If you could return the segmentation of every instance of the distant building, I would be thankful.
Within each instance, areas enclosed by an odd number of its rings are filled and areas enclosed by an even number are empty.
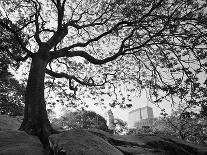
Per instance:
[[[158,119],[156,118],[147,118],[149,119],[144,119],[139,121],[135,123],[135,127],[138,128],[148,127],[152,127],[154,124]]]
[[[138,126],[140,127],[145,126],[151,126],[153,123],[154,117],[153,113],[153,109],[151,107],[147,106],[145,107],[136,109],[129,112],[128,119],[128,124],[129,128],[134,128]]]
[[[112,111],[110,110],[109,110],[104,114],[105,120],[106,118],[108,128],[110,129],[114,129],[114,116]]]

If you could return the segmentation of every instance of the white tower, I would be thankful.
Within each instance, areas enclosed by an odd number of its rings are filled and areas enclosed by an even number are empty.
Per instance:
[[[112,112],[111,109],[109,110],[105,113],[105,118],[107,122],[107,125],[109,129],[114,129],[114,117]]]

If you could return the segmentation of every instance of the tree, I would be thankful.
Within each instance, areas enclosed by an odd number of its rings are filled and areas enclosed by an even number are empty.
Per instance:
[[[103,93],[112,96],[117,94],[116,88],[120,85],[120,81],[133,87],[127,87],[127,90],[132,91],[136,89],[148,88],[150,95],[155,102],[159,102],[163,99],[176,96],[183,100],[187,99],[189,103],[196,104],[200,97],[200,103],[204,103],[207,97],[201,98],[205,91],[206,81],[199,85],[199,80],[198,75],[202,74],[206,75],[206,20],[206,1],[198,0],[194,1],[190,0],[158,0],[138,1],[104,0],[100,1],[96,0],[71,1],[63,0],[49,0],[45,1],[37,0],[9,0],[1,3],[5,11],[1,12],[0,27],[4,36],[11,35],[0,47],[4,51],[13,59],[20,61],[24,61],[30,58],[31,62],[28,80],[26,89],[24,119],[20,129],[25,131],[30,134],[39,135],[44,143],[48,143],[47,137],[54,132],[50,125],[47,114],[46,109],[44,93],[44,82],[53,89],[60,84],[54,79],[65,78],[68,86],[74,93],[70,98],[75,98],[79,85],[88,86],[91,93],[98,95]],[[122,101],[118,102],[116,98],[111,106],[118,104],[122,106],[126,98],[122,96]],[[68,93],[63,88],[60,97]],[[99,86],[99,92],[95,86]]]
[[[67,112],[62,116],[58,119],[55,118],[52,122],[57,125],[60,126],[65,129],[89,129],[94,128],[109,132],[107,125],[106,124],[106,120],[101,116],[92,111],[80,110],[78,110],[74,112]]]
[[[115,118],[114,121],[114,129],[113,129],[115,134],[122,134],[126,133],[128,129],[127,126],[127,122],[124,121],[118,118]]]
[[[187,107],[182,105],[179,109],[175,111],[169,116],[165,115],[166,116],[159,120],[154,124],[154,128],[157,130],[153,132],[157,133],[155,134],[167,135],[171,135],[178,138],[192,143],[199,144],[205,144],[205,140],[207,139],[206,132],[206,123],[203,123],[204,119],[201,118],[199,113],[192,112],[188,106]]]

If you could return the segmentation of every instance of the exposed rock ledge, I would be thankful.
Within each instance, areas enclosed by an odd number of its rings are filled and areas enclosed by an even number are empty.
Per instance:
[[[93,129],[89,130],[72,130],[63,132],[63,133],[52,135],[49,137],[51,149],[54,155],[100,155],[207,155],[207,148],[193,145],[180,140],[176,139],[172,137],[167,137],[143,135],[137,136],[126,136],[116,135],[110,134],[100,130]],[[19,119],[13,118],[8,116],[4,116],[0,115],[0,155],[48,155],[48,151],[44,150],[43,146],[37,137],[29,135],[22,131],[17,130],[20,124]]]
[[[100,137],[96,136],[96,135],[89,132],[85,130],[72,130],[59,134],[53,135],[49,137],[51,149],[54,150],[54,154],[58,154],[75,155],[123,155],[123,153],[121,152],[112,145],[111,145],[106,141]]]
[[[0,131],[0,155],[46,155],[46,150],[44,150],[43,146],[37,137],[29,135],[22,131],[8,130],[6,131]]]
[[[100,130],[92,129],[90,130],[73,130],[50,136],[49,138],[51,147],[55,154],[78,155],[82,154],[87,155],[146,155],[203,155],[207,155],[207,148],[192,145],[185,142],[177,139],[164,137],[144,135],[136,136],[126,136],[116,135],[110,134]]]
[[[17,117],[13,117],[6,115],[0,115],[0,131],[9,130],[18,130],[18,129],[20,126],[22,117],[21,116]]]

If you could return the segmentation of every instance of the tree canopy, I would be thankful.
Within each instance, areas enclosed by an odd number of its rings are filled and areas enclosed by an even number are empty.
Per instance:
[[[136,92],[146,88],[151,99],[154,103],[158,103],[165,99],[170,100],[174,105],[178,100],[181,102],[186,102],[191,105],[206,106],[206,73],[207,65],[206,42],[207,20],[206,9],[207,5],[205,0],[131,0],[127,1],[119,0],[45,0],[7,0],[1,2],[0,23],[1,36],[0,49],[12,59],[19,61],[31,60],[25,98],[25,111],[24,120],[21,126],[21,130],[25,130],[29,133],[35,131],[40,135],[48,135],[51,130],[47,116],[45,104],[45,92],[48,92],[48,100],[53,99],[55,94],[61,99],[57,100],[63,104],[67,102],[72,105],[74,100],[81,96],[89,94],[88,97],[93,96],[98,98],[105,94],[114,98],[111,106],[119,105],[123,107],[131,106],[124,101],[131,99],[122,93],[123,89],[128,92]],[[100,103],[105,100],[101,98]],[[122,96],[120,100],[118,96]]]
[[[113,130],[114,134],[126,134],[128,130],[127,126],[127,122],[124,121],[118,118],[115,118],[114,121],[114,129]]]
[[[155,129],[154,132],[156,134],[167,135],[171,135],[173,136],[192,143],[206,145],[206,138],[207,140],[206,133],[206,118],[203,117],[202,114],[194,112],[182,105],[178,110],[174,111],[173,112],[171,115],[167,115],[164,117],[160,119],[155,122],[153,128]]]
[[[105,131],[109,131],[109,130],[106,124],[106,120],[101,116],[92,111],[80,110],[78,110],[74,112],[67,111],[63,116],[62,115],[59,119],[55,118],[51,122],[59,126],[60,126],[65,129],[89,129],[94,128],[99,129]]]
[[[1,19],[1,26],[12,34],[16,43],[23,53],[26,53],[25,59],[35,53],[41,45],[48,46],[49,51],[49,58],[46,73],[52,77],[46,84],[52,89],[61,92],[57,94],[62,98],[67,99],[67,92],[65,86],[76,92],[79,85],[92,86],[101,86],[102,91],[98,91],[95,87],[90,87],[91,94],[97,95],[104,94],[111,96],[118,92],[113,90],[117,88],[121,80],[125,83],[132,83],[127,90],[134,91],[134,88],[149,88],[149,93],[153,100],[158,102],[167,97],[177,96],[184,99],[194,102],[201,98],[206,85],[206,78],[201,79],[197,76],[206,74],[206,5],[205,1],[158,0],[140,1],[101,1],[90,0],[82,1],[38,1],[34,0],[30,1],[22,1],[6,1],[2,3],[5,9],[6,18]],[[23,54],[13,50],[7,51],[13,58],[15,54],[19,55]],[[65,83],[58,86],[60,82],[54,78],[66,78]],[[105,83],[108,89],[103,88]],[[114,104],[118,103],[116,98]],[[25,44],[25,39],[29,41]],[[77,60],[73,57],[79,57]],[[20,35],[23,33],[27,35]]]

